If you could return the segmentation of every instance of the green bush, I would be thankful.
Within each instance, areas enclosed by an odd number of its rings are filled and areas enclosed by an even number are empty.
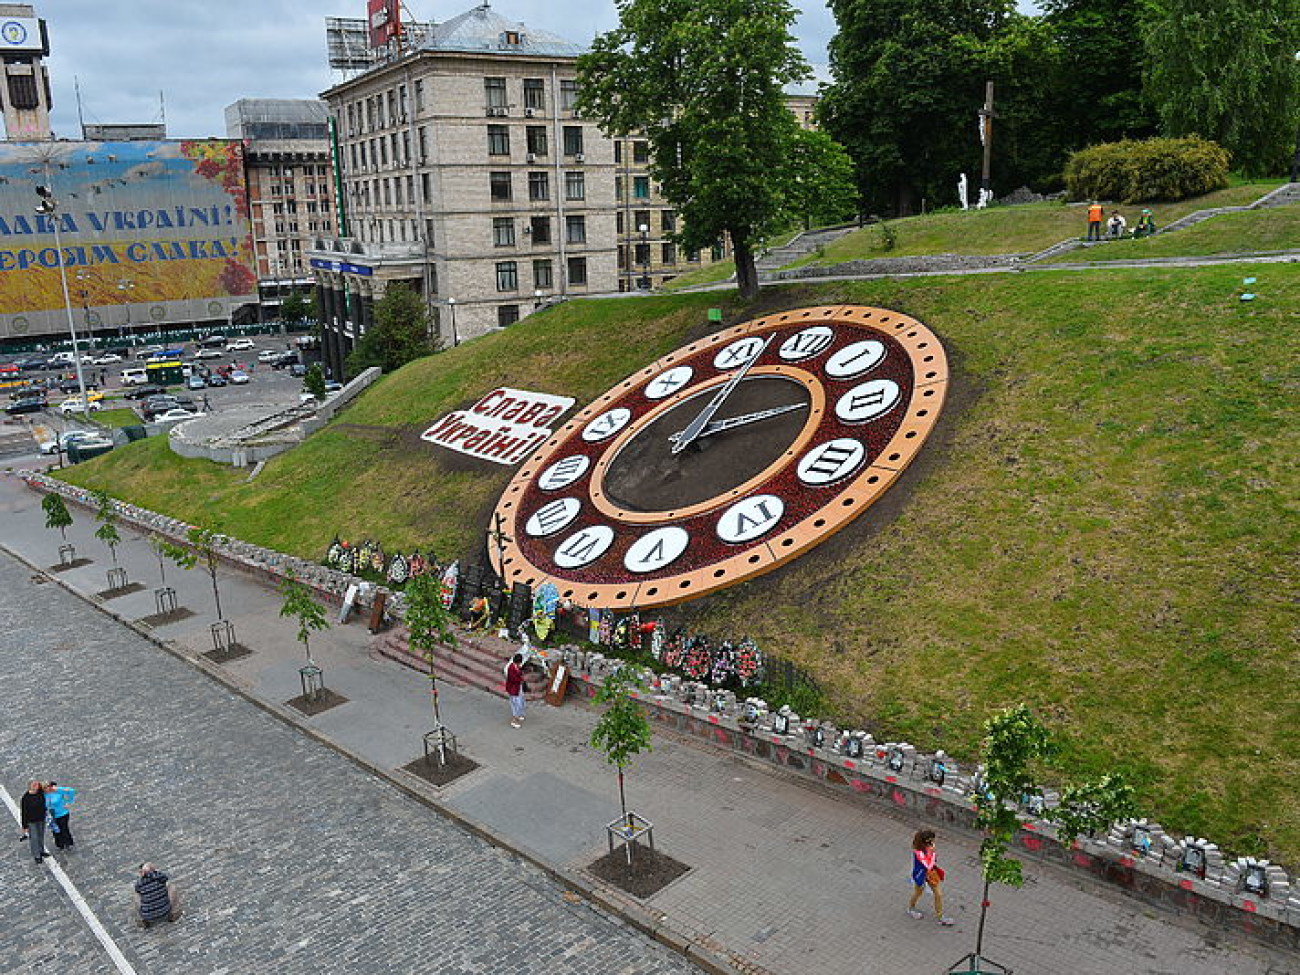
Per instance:
[[[1226,187],[1230,157],[1227,151],[1215,143],[1197,137],[1175,139],[1128,140],[1091,146],[1074,154],[1066,164],[1065,177],[1068,193],[1072,199],[1112,200],[1127,203],[1175,201],[1208,193]]]

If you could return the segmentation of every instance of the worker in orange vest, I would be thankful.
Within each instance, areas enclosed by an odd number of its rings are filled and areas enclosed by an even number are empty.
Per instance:
[[[1094,201],[1088,209],[1087,213],[1088,223],[1087,240],[1102,240],[1103,208],[1099,203]]]

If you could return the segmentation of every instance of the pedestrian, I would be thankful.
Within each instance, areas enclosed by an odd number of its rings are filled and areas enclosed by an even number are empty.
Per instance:
[[[70,787],[58,786],[56,782],[50,781],[45,787],[46,808],[51,818],[55,844],[57,849],[71,849],[76,845],[69,825],[70,809],[76,798],[76,790]]]
[[[1088,226],[1087,237],[1089,241],[1102,239],[1102,234],[1103,208],[1099,203],[1094,201],[1089,207],[1087,213]]]
[[[21,823],[23,838],[28,840],[34,861],[38,864],[42,863],[44,857],[49,855],[44,844],[47,807],[43,784],[39,781],[34,780],[29,783],[28,790],[21,798]]]
[[[1108,223],[1109,236],[1113,239],[1119,239],[1123,237],[1126,227],[1126,219],[1117,211],[1112,211],[1111,217]]]
[[[1138,238],[1152,235],[1156,232],[1156,228],[1152,214],[1150,209],[1143,209],[1134,230],[1134,237]]]
[[[944,916],[941,886],[945,876],[942,868],[937,866],[937,855],[935,851],[935,833],[932,829],[917,831],[913,839],[913,855],[912,878],[914,889],[908,907],[908,915],[915,919],[923,918],[923,913],[917,909],[917,905],[924,892],[925,886],[929,886],[933,895],[937,922],[943,926],[952,926],[954,922]]]
[[[161,872],[152,863],[146,862],[139,866],[139,878],[134,885],[134,900],[141,926],[148,927],[161,920],[174,921],[180,916],[180,903],[178,891],[166,874]]]
[[[509,698],[512,718],[511,727],[520,728],[524,720],[525,710],[524,683],[522,669],[524,658],[523,653],[516,653],[512,658],[507,668],[506,675],[506,693]]]

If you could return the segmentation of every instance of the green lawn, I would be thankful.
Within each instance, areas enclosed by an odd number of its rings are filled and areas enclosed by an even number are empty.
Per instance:
[[[107,427],[116,428],[140,424],[143,422],[139,416],[133,409],[122,407],[106,408],[92,415],[93,422]]]
[[[1248,252],[1259,253],[1300,249],[1300,204],[1280,207],[1223,214],[1172,233],[1136,240],[1121,240],[1057,255],[1051,261],[1068,263],[1122,261],[1147,258],[1216,255]]]
[[[982,211],[949,210],[887,222],[897,241],[890,250],[879,227],[871,224],[832,243],[821,253],[790,265],[830,264],[859,259],[937,254],[983,255],[1037,252],[1059,241],[1086,234],[1085,206],[1046,203],[1011,207],[995,207]],[[1249,204],[1283,183],[1275,181],[1241,183],[1205,196],[1176,203],[1150,205],[1158,226],[1165,226],[1176,219],[1200,209]],[[1142,206],[1117,206],[1133,225]]]
[[[765,289],[760,304],[742,308],[732,292],[564,303],[516,327],[413,364],[381,382],[303,447],[270,461],[259,476],[169,454],[164,437],[133,444],[62,473],[70,480],[285,551],[319,558],[333,535],[378,539],[388,550],[418,547],[439,557],[480,559],[488,514],[511,472],[435,449],[417,438],[431,421],[501,384],[589,398],[684,340],[708,333],[707,308],[721,304],[728,323],[790,307],[846,301],[896,308],[926,322],[944,341],[952,366],[951,395],[935,435],[892,493],[809,559],[665,615],[715,635],[752,635],[766,652],[795,661],[818,677],[845,721],[968,759],[991,710],[1025,700],[1062,734],[1074,772],[1122,769],[1137,783],[1147,812],[1172,829],[1211,837],[1236,853],[1260,853],[1300,866],[1300,811],[1291,784],[1300,772],[1300,711],[1296,704],[1297,479],[1300,266],[1133,269],[858,282]],[[1246,305],[1233,299],[1243,273],[1260,276],[1259,299]]]

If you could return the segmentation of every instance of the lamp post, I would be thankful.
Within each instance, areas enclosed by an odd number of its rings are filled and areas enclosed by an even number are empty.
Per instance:
[[[1292,183],[1300,181],[1300,122],[1297,127],[1295,147],[1289,176]],[[1293,55],[1300,71],[1300,50]]]
[[[453,347],[458,346],[459,342],[456,320],[456,299],[453,297],[447,297],[447,303],[450,315],[453,343]]]
[[[533,293],[534,301],[534,310],[536,311],[541,309],[543,305],[542,297],[544,293],[539,289],[535,289]]]
[[[125,278],[118,281],[116,287],[123,295],[123,303],[126,307],[126,323],[125,330],[129,333],[132,327],[131,314],[131,309],[132,301],[129,296],[129,292],[136,287],[135,282]],[[120,330],[119,338],[123,337]]]
[[[643,259],[641,262],[643,269],[642,277],[638,284],[642,290],[649,290],[650,285],[649,276],[650,254],[648,239],[649,231],[649,225],[643,224],[638,227],[641,236],[640,255]]]
[[[71,340],[83,416],[89,416],[89,407],[80,352],[71,303],[68,281],[61,241],[61,236],[57,214],[58,203],[53,193],[48,159],[43,166],[47,183],[35,186],[39,201],[35,209],[37,214],[49,218],[54,230],[56,251],[66,314]]]

